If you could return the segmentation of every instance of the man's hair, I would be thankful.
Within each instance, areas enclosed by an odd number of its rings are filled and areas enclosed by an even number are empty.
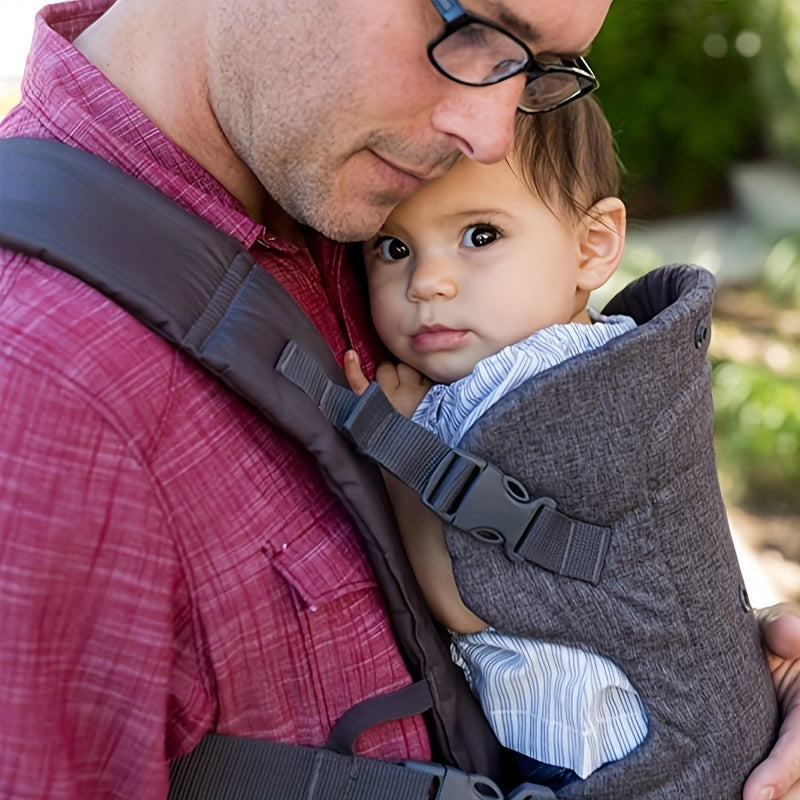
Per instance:
[[[542,113],[527,114],[519,112],[516,119],[514,153],[522,173],[521,177],[553,211],[566,211],[579,217],[586,213],[591,206],[604,197],[617,196],[619,191],[620,165],[611,128],[595,97],[586,96],[553,111]]]

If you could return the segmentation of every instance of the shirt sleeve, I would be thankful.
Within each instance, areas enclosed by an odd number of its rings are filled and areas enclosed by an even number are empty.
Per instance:
[[[168,536],[158,489],[136,449],[113,418],[105,414],[99,403],[58,377],[40,374],[23,362],[0,358],[0,520],[0,584],[2,588],[0,616],[0,705],[4,717],[0,729],[0,797],[61,799],[114,798],[166,798],[168,777],[165,744],[166,717],[172,704],[170,683],[175,667],[175,598],[181,584],[181,571]]]

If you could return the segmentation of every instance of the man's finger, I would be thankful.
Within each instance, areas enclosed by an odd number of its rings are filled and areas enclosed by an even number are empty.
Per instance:
[[[771,652],[784,658],[793,659],[800,658],[800,604],[785,602],[767,608],[759,609],[755,612],[761,621],[761,625],[765,644]]]
[[[743,793],[743,800],[800,800],[800,716],[791,724],[791,718],[788,717],[781,731],[781,735],[767,759],[753,771],[746,782]]]

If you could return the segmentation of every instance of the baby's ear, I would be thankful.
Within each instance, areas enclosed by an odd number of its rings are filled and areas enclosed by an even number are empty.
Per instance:
[[[578,288],[590,292],[602,286],[614,273],[623,255],[626,229],[626,209],[621,200],[615,197],[606,197],[594,204],[586,213],[581,222],[580,243],[580,264]]]

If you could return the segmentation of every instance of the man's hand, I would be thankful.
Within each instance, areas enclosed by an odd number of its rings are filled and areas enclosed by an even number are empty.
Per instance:
[[[743,800],[800,800],[800,605],[783,603],[772,607],[758,611],[767,650],[767,660],[772,675],[783,717],[778,739],[767,759],[752,772],[744,787]]]
[[[376,369],[376,380],[396,410],[410,418],[432,384],[429,379],[411,367],[403,363],[395,364],[384,362]],[[352,390],[359,395],[365,391],[369,383],[362,370],[356,352],[351,350],[346,352],[344,360],[344,371]]]

